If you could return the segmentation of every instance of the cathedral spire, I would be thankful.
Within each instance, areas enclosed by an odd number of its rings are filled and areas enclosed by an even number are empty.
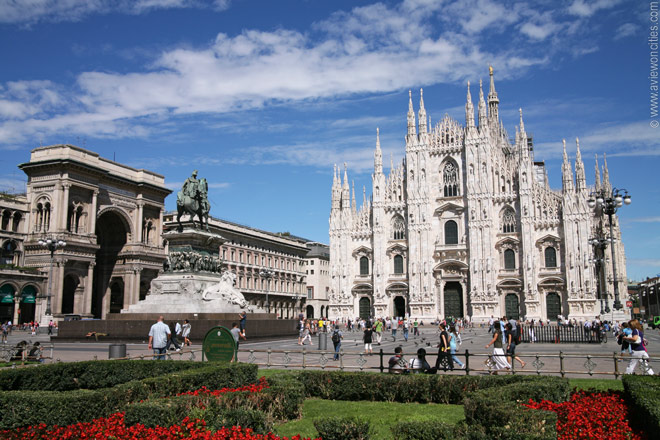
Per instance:
[[[497,93],[495,89],[494,78],[494,74],[492,66],[489,66],[490,86],[488,97],[488,108],[489,112],[488,117],[492,127],[494,127],[499,124],[499,120],[498,109],[499,101]]]
[[[487,114],[486,105],[484,97],[482,84],[482,80],[480,78],[479,85],[479,96],[478,111],[479,127],[482,131],[487,126],[487,122],[488,118]]]
[[[609,174],[607,162],[606,158],[606,154],[604,153],[603,177],[602,188],[605,192],[609,194],[610,193],[612,189],[611,184],[609,180]]]
[[[332,209],[339,209],[341,205],[341,190],[340,181],[338,175],[338,168],[336,164],[334,164],[333,178],[332,193]]]
[[[574,190],[574,184],[572,168],[567,155],[565,138],[562,142],[563,142],[563,161],[562,166],[563,188],[563,192],[566,193]]]
[[[585,173],[584,164],[582,160],[581,155],[579,143],[579,140],[576,136],[576,156],[575,163],[576,183],[576,187],[578,191],[585,190],[586,188],[586,178]]]
[[[341,195],[341,203],[342,209],[346,209],[350,208],[350,189],[348,181],[347,170],[347,165],[348,164],[344,163],[344,175],[342,188]]]
[[[525,133],[525,128],[523,119],[523,115],[522,108],[519,108],[520,122],[520,131],[521,133]]]
[[[465,112],[466,128],[470,128],[475,126],[474,117],[474,108],[470,91],[470,83],[468,80],[467,85],[467,95],[465,108]]]
[[[374,156],[374,170],[376,174],[382,174],[383,169],[382,154],[379,135],[379,128],[377,128],[376,151],[375,149]]]
[[[596,191],[600,191],[601,187],[601,182],[600,171],[598,163],[598,157],[596,153],[595,158],[595,189]]]
[[[363,207],[366,207],[367,205],[366,190],[365,186],[363,186]]]
[[[351,204],[354,215],[357,211],[356,199],[355,194],[355,184],[353,180],[352,183],[352,193]]]
[[[424,135],[427,131],[427,117],[425,107],[424,108],[423,90],[424,89],[420,88],[420,108],[418,113],[419,127],[419,133]]]
[[[412,136],[416,135],[415,119],[415,115],[414,113],[412,99],[411,90],[409,90],[409,107],[407,116],[408,128],[408,136]]]

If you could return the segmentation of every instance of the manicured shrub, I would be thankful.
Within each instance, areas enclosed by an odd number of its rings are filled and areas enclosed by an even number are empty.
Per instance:
[[[645,376],[623,375],[624,397],[631,409],[631,424],[635,427],[643,429],[647,432],[660,432],[660,377],[656,376]]]
[[[43,423],[49,426],[89,421],[99,417],[104,417],[121,410],[129,403],[156,397],[172,396],[182,392],[191,391],[205,386],[216,389],[231,386],[239,386],[255,382],[257,369],[255,365],[241,364],[206,364],[199,363],[202,367],[141,380],[136,380],[109,388],[94,390],[76,390],[63,392],[53,391],[10,391],[0,392],[0,408],[11,408],[11,411],[0,411],[0,429],[10,429]]]
[[[67,391],[79,389],[95,389],[106,388],[131,381],[187,370],[202,368],[209,364],[191,361],[176,361],[168,362],[148,360],[109,360],[105,361],[93,361],[47,364],[32,368],[8,369],[0,371],[0,390],[5,391],[17,390],[46,391]]]
[[[415,374],[411,375],[401,375],[379,374],[356,372],[305,371],[294,373],[303,385],[307,396],[333,400],[355,400],[429,403],[452,404],[461,404],[465,395],[469,392],[516,383],[533,383],[545,381],[545,377],[510,375],[502,376],[466,376],[428,375]]]
[[[324,440],[344,440],[348,439],[357,440],[369,440],[372,435],[372,429],[369,422],[356,417],[327,417],[314,420],[314,425],[320,436]]]
[[[411,421],[400,422],[390,428],[391,429],[394,440],[453,440],[456,438],[454,434],[455,428],[453,425],[437,420],[415,420]]]

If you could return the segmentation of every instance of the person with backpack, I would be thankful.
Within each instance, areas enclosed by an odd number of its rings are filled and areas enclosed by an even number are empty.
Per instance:
[[[372,355],[373,355],[372,342],[373,336],[373,332],[372,328],[369,326],[365,328],[363,336],[363,340],[364,344],[365,354]]]
[[[332,333],[331,338],[334,348],[335,352],[333,360],[339,360],[339,353],[341,346],[341,341],[343,337],[342,333],[339,328],[339,325],[335,325],[334,329]]]

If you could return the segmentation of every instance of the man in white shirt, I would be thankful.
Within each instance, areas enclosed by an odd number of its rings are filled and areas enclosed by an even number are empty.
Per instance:
[[[166,346],[171,333],[170,329],[163,321],[163,316],[161,315],[156,323],[151,328],[149,332],[149,339],[148,348],[153,349],[154,355],[154,360],[165,360]]]

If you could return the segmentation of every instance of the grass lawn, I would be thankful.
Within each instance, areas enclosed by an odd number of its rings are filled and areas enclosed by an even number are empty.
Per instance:
[[[577,388],[580,390],[615,391],[623,391],[623,384],[622,380],[618,379],[600,379],[581,378],[577,379],[569,379],[569,383],[571,388]]]
[[[435,419],[454,424],[464,419],[463,405],[447,405],[431,404],[376,402],[360,401],[356,402],[350,401],[336,401],[317,399],[306,399],[303,408],[303,419],[293,421],[277,426],[274,431],[279,436],[289,436],[300,434],[304,437],[314,437],[319,435],[313,425],[313,419],[330,416],[359,416],[370,421],[375,431],[373,438],[382,439],[392,439],[390,427],[400,421],[419,419]]]

